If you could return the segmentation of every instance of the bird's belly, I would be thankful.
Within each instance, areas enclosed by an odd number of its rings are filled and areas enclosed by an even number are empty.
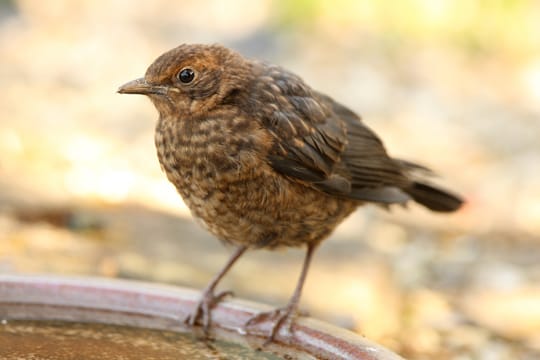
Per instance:
[[[323,239],[348,215],[357,207],[357,202],[332,197],[319,191],[291,181],[262,166],[254,172],[239,168],[236,175],[229,173],[225,176],[221,173],[208,177],[208,171],[204,177],[193,175],[175,184],[193,215],[214,235],[227,243],[248,245],[254,247],[298,246],[307,243],[317,242]]]

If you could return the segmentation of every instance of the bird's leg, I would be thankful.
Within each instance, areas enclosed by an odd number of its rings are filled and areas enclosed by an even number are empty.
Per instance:
[[[304,260],[303,266],[294,292],[287,305],[283,308],[279,308],[273,311],[260,313],[254,316],[248,320],[244,327],[246,328],[255,323],[263,321],[267,319],[273,319],[271,331],[263,346],[265,346],[271,342],[272,342],[282,326],[286,326],[286,329],[290,332],[293,321],[296,314],[302,291],[314,250],[315,250],[317,244],[308,244],[307,251]]]
[[[202,316],[203,333],[207,334],[209,329],[211,316],[210,315],[212,308],[225,297],[233,293],[230,291],[224,291],[214,295],[214,291],[219,282],[232,266],[241,256],[246,251],[247,247],[245,246],[238,246],[225,265],[214,277],[204,290],[200,299],[197,304],[195,310],[184,320],[189,326],[194,326]]]

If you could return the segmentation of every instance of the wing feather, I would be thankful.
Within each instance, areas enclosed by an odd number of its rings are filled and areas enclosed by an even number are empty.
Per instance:
[[[355,113],[326,96],[312,90],[297,76],[277,67],[270,67],[266,74],[264,83],[268,83],[269,78],[273,79],[273,89],[278,88],[282,93],[272,99],[263,99],[262,103],[267,103],[265,124],[274,136],[274,145],[268,155],[269,164],[277,171],[293,179],[301,181],[330,194],[361,200],[385,203],[405,202],[411,198],[398,186],[408,182],[399,165],[388,156],[380,139],[368,128],[364,125]],[[271,107],[271,100],[280,102]]]

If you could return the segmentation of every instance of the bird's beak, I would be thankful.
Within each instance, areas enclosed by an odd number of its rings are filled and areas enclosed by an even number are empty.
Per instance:
[[[166,88],[162,86],[157,86],[148,84],[144,78],[140,78],[129,82],[123,85],[118,89],[118,93],[123,94],[141,94],[145,95],[152,94],[162,94],[166,93]]]

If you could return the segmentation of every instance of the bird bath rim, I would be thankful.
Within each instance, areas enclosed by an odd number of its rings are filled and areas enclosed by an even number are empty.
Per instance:
[[[181,287],[127,280],[91,277],[71,277],[40,275],[0,275],[0,319],[5,320],[54,320],[101,323],[183,332],[191,331],[183,323],[183,319],[192,311],[200,295],[198,291]],[[265,349],[280,354],[309,355],[323,359],[398,360],[402,358],[388,350],[354,333],[314,319],[300,316],[293,325],[291,334],[282,331],[276,337],[275,342]],[[262,311],[271,310],[269,306],[240,299],[234,298],[220,302],[212,311],[212,323],[210,334],[214,338],[254,347],[260,346],[270,328],[270,323],[266,322],[250,327],[248,336],[243,330],[243,326],[249,318]],[[198,327],[193,331],[201,331]]]

